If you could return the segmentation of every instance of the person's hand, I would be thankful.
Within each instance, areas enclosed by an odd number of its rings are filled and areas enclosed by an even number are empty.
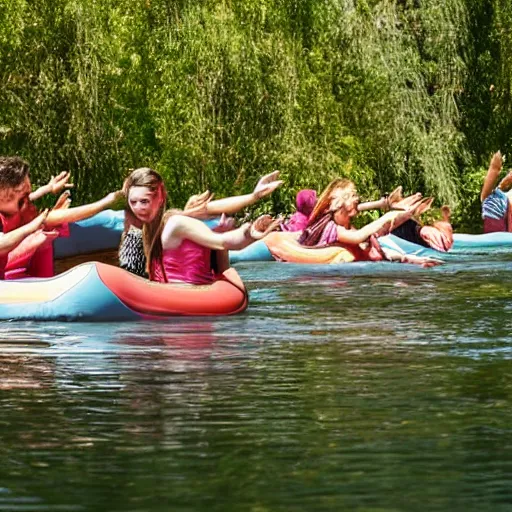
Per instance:
[[[52,210],[65,209],[69,208],[69,207],[71,203],[70,193],[69,191],[65,191],[60,195],[55,204]]]
[[[389,206],[391,210],[407,210],[409,209],[421,201],[423,195],[419,192],[402,198],[401,194],[394,197],[397,200],[391,200],[391,194],[388,198]]]
[[[390,206],[391,206],[396,203],[397,203],[403,199],[403,186],[399,186],[393,190],[388,196],[387,198]]]
[[[434,199],[433,197],[422,198],[416,205],[415,203],[412,207],[414,216],[419,216],[426,212],[426,211],[430,209],[433,203]]]
[[[426,268],[440,265],[444,263],[443,261],[432,258],[426,257],[421,257],[414,255],[403,255],[401,261],[403,263],[407,263],[419,265],[424,268]]]
[[[207,190],[200,194],[192,195],[188,200],[184,208],[185,211],[194,209],[199,208],[206,204],[214,198],[214,194]]]
[[[52,176],[50,180],[47,185],[49,190],[52,194],[56,194],[60,192],[64,189],[68,189],[74,186],[72,183],[69,183],[70,176],[70,172],[63,171],[58,176]]]
[[[277,228],[282,221],[282,218],[273,219],[270,215],[266,214],[259,217],[250,225],[249,234],[252,239],[257,240],[261,239],[271,232]]]
[[[502,191],[507,192],[512,186],[512,170],[509,170],[509,171],[505,177],[503,178],[499,184],[499,187]]]
[[[234,218],[233,217],[229,217],[224,214],[222,214],[218,225],[212,230],[219,233],[221,233],[233,230],[235,227],[236,222]]]
[[[395,210],[388,212],[382,216],[382,219],[387,222],[374,234],[378,237],[386,235],[393,231],[394,228],[402,224],[408,220],[413,216],[413,212],[412,208],[407,210]]]
[[[258,199],[260,199],[270,194],[280,186],[283,182],[282,180],[278,180],[279,175],[279,171],[274,171],[262,177],[261,177],[253,191],[254,196]]]
[[[194,195],[189,198],[186,204],[184,209],[183,214],[191,217],[201,219],[205,219],[209,217],[208,210],[208,206],[209,202],[213,199],[214,195],[207,190],[201,194]]]
[[[25,225],[29,233],[33,233],[39,229],[41,229],[48,216],[49,210],[45,209],[36,217],[31,221]]]
[[[35,236],[39,246],[43,246],[52,243],[55,239],[59,237],[59,233],[57,230],[53,230],[49,231],[42,229],[38,229],[33,235]]]
[[[501,151],[497,151],[493,156],[490,163],[489,168],[489,170],[493,170],[494,172],[499,173],[501,170],[503,162],[503,157],[501,153]]]
[[[123,190],[119,190],[110,193],[105,197],[105,201],[110,205],[117,202],[118,201],[124,200],[126,196]]]

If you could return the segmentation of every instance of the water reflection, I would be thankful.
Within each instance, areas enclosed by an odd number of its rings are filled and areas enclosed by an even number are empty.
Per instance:
[[[129,324],[0,324],[0,440],[0,510],[254,510],[424,510],[509,509],[512,448],[509,443],[512,405],[511,354],[512,341],[506,321],[511,305],[510,281],[512,274],[508,261],[497,261],[492,264],[452,264],[430,271],[404,266],[377,265],[374,272],[366,266],[312,267],[270,264],[240,267],[251,290],[251,306],[246,315],[216,319],[177,319],[168,322]]]

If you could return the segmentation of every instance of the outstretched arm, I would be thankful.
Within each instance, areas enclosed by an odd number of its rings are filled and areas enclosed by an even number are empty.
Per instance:
[[[372,235],[380,235],[384,232],[388,232],[397,227],[407,220],[411,218],[413,213],[412,209],[407,211],[392,211],[387,213],[378,219],[359,229],[347,229],[341,226],[338,226],[337,231],[337,238],[339,243],[356,244],[364,242]]]
[[[402,186],[399,186],[388,195],[378,200],[369,202],[362,203],[358,205],[358,211],[363,211],[375,209],[390,210],[404,210],[416,203],[422,198],[422,194],[418,192],[409,196],[403,197],[403,193]]]
[[[59,193],[63,189],[68,189],[73,187],[73,184],[69,183],[68,182],[70,178],[70,173],[63,170],[58,176],[52,177],[48,184],[38,188],[36,191],[32,192],[29,196],[30,201],[34,201],[40,198],[49,193],[55,194]]]
[[[430,267],[441,265],[445,262],[434,258],[426,257],[422,257],[410,254],[403,254],[397,251],[391,250],[393,249],[382,248],[385,254],[388,261],[394,261],[404,263],[415,264],[425,268]]]
[[[500,172],[502,168],[502,156],[500,150],[494,154],[492,158],[485,178],[483,184],[481,192],[480,198],[482,202],[491,194],[496,186],[497,180]]]
[[[228,215],[233,215],[248,206],[252,205],[262,198],[270,194],[282,184],[282,180],[278,180],[279,175],[279,171],[275,171],[260,178],[253,192],[249,194],[224,198],[216,200],[210,200],[212,197],[208,191],[202,194],[190,198],[185,207],[185,214],[198,218],[202,218],[212,216],[218,216],[224,213]]]
[[[51,210],[46,221],[46,225],[51,226],[55,226],[66,223],[75,222],[88,218],[102,211],[112,205],[119,197],[124,196],[120,190],[107,195],[102,199],[93,203],[72,208]]]
[[[385,197],[375,201],[372,201],[361,203],[356,207],[359,212],[378,209],[386,209],[388,206],[387,201]]]
[[[24,239],[42,227],[48,215],[48,211],[46,210],[43,212],[30,222],[14,230],[0,236],[0,255],[4,255],[7,254],[17,247]]]
[[[167,222],[162,233],[162,245],[164,249],[172,249],[176,248],[186,239],[208,248],[215,250],[227,250],[242,249],[256,240],[261,238],[274,229],[280,220],[273,221],[269,216],[262,216],[253,223],[249,223],[243,224],[240,228],[221,233],[214,232],[199,220],[182,215],[174,215]]]

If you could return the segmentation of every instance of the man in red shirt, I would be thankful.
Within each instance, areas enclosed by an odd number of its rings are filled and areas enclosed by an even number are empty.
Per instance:
[[[104,198],[94,203],[73,208],[69,208],[70,203],[69,192],[63,193],[51,211],[45,210],[39,214],[32,201],[48,193],[56,193],[73,186],[68,182],[70,174],[66,171],[51,179],[48,184],[32,192],[28,164],[19,157],[0,157],[0,279],[32,276],[37,277],[48,277],[53,275],[53,254],[52,241],[59,236],[59,231],[55,229],[67,223],[82,220],[98,213],[112,204],[123,194],[119,191],[109,194]]]

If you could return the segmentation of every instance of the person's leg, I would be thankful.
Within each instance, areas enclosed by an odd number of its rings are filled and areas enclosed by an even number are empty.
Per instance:
[[[502,156],[500,150],[494,154],[492,158],[485,178],[483,184],[480,197],[482,202],[492,193],[496,186],[499,174],[502,168]]]

